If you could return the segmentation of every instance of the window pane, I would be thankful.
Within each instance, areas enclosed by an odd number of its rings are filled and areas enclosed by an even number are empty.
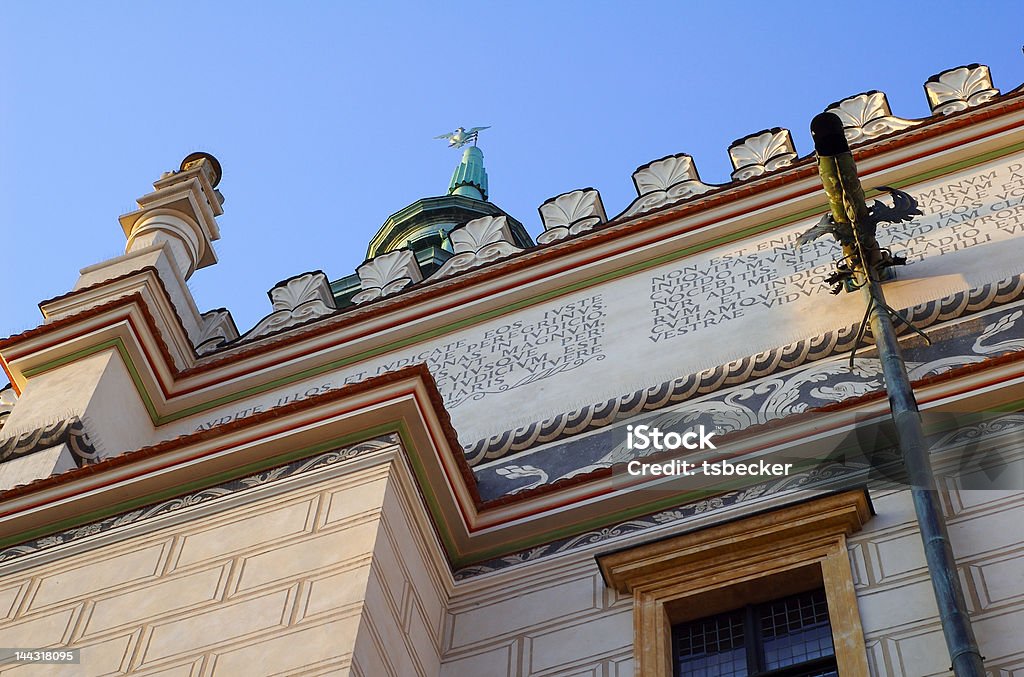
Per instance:
[[[775,601],[762,606],[760,622],[763,641],[766,668],[771,670],[834,654],[825,593],[819,590]],[[824,671],[822,675],[834,674],[834,671]]]
[[[744,647],[744,627],[742,611],[717,616],[674,627],[674,636],[677,653],[677,676],[682,677],[744,677],[748,674],[746,662],[746,651]]]

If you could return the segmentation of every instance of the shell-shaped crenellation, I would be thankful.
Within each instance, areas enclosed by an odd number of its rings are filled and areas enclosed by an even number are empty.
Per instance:
[[[214,351],[222,345],[237,338],[239,334],[231,314],[227,309],[220,308],[201,313],[202,325],[200,334],[196,341],[196,351],[198,355],[204,355]]]
[[[930,77],[924,86],[932,113],[946,115],[964,110],[988,102],[1000,94],[999,90],[994,87],[989,67],[979,64],[972,64],[946,70]]]
[[[401,249],[378,256],[363,263],[356,271],[360,281],[361,290],[352,297],[353,302],[359,304],[389,295],[423,279],[422,273],[412,251],[407,249]]]
[[[639,197],[632,203],[622,216],[629,216],[659,208],[668,204],[692,198],[715,188],[701,181],[692,157],[687,154],[676,154],[653,161],[638,168],[633,174],[633,181]]]
[[[734,170],[731,175],[734,181],[743,181],[791,165],[797,156],[791,133],[788,129],[776,127],[758,132],[734,141],[730,146],[728,151]]]
[[[917,121],[909,120],[893,116],[885,93],[875,90],[855,95],[833,103],[825,109],[839,116],[843,123],[847,139],[851,144],[867,140],[890,133],[903,130],[921,123]]]
[[[431,277],[442,278],[502,258],[523,250],[514,244],[514,238],[506,216],[485,216],[468,222],[452,230],[449,235],[455,255],[448,259]]]
[[[453,250],[455,254],[470,253],[476,254],[489,245],[496,244],[502,242],[512,244],[513,236],[505,216],[484,216],[470,221],[452,230],[449,235]]]
[[[537,239],[540,244],[563,239],[569,236],[590,230],[596,226],[607,221],[607,216],[599,193],[596,189],[589,187],[561,194],[545,201],[538,209],[545,231]]]
[[[334,306],[334,300],[326,275],[321,271],[312,271],[282,281],[268,292],[275,311],[282,310],[291,311],[311,301],[319,301],[328,306]]]
[[[665,191],[681,183],[688,182],[700,182],[700,178],[693,160],[692,156],[684,153],[669,156],[653,161],[640,167],[633,173],[632,177],[638,195],[642,196],[661,191]]]
[[[336,309],[335,300],[326,276],[320,269],[301,274],[281,281],[268,292],[274,310],[249,331],[243,338],[249,340],[280,331],[333,313]]]

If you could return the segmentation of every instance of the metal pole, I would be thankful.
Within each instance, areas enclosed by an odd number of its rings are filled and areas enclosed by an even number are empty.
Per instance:
[[[872,229],[866,227],[869,212],[840,119],[832,113],[821,113],[812,120],[811,126],[821,179],[829,200],[833,220],[851,236],[841,240],[846,261],[853,271],[855,284],[859,285],[869,306],[868,319],[881,364],[899,447],[906,466],[930,575],[953,671],[957,677],[985,677],[983,659],[973,632],[940,504],[917,405],[879,280],[879,263],[882,257]]]

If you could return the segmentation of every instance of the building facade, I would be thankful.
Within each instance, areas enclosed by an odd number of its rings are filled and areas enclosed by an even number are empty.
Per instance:
[[[188,289],[196,270],[216,263],[221,166],[207,154],[191,154],[119,219],[127,239],[125,255],[84,268],[73,291],[41,303],[43,323],[0,342],[0,361],[11,383],[0,395],[0,647],[80,649],[75,664],[4,663],[2,674],[485,676],[601,677],[758,674],[926,676],[950,674],[946,649],[909,490],[900,477],[878,357],[861,333],[863,297],[826,284],[840,250],[831,240],[795,243],[828,209],[813,155],[798,154],[788,130],[772,128],[743,137],[727,148],[735,171],[726,185],[705,184],[688,154],[666,156],[634,171],[637,199],[611,219],[592,187],[559,194],[538,207],[544,230],[534,240],[520,222],[489,201],[483,153],[467,144],[446,195],[419,200],[392,215],[370,241],[366,261],[352,274],[333,279],[320,270],[295,275],[270,289],[270,313],[241,333],[226,309],[200,310]],[[933,114],[921,120],[896,117],[880,91],[835,102],[866,187],[893,186],[915,197],[923,214],[880,230],[879,241],[907,260],[884,285],[888,301],[920,334],[901,324],[903,351],[924,416],[940,495],[971,620],[991,675],[1015,675],[1024,669],[1024,333],[1024,91],[999,92],[985,66],[974,64],[941,72],[923,85]],[[650,443],[653,430],[697,448],[666,452]]]

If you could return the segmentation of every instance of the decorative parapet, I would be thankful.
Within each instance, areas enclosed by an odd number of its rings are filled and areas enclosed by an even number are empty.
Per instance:
[[[742,181],[791,165],[797,157],[790,130],[781,128],[773,128],[744,137],[733,142],[728,151],[734,170],[731,175],[733,180]]]
[[[893,116],[885,93],[875,90],[853,96],[834,103],[827,107],[826,112],[831,112],[839,116],[843,123],[847,140],[851,143],[863,141],[896,131],[900,131],[920,123],[918,122]]]
[[[471,221],[451,231],[449,235],[455,254],[440,267],[433,277],[438,278],[449,276],[521,251],[513,242],[513,236],[505,216],[485,216]]]
[[[163,242],[170,244],[175,263],[183,279],[187,280],[195,270],[214,264],[218,260],[211,244],[221,236],[215,218],[223,213],[223,195],[216,189],[221,177],[221,168],[215,157],[205,153],[192,153],[183,160],[179,171],[165,173],[153,184],[155,191],[137,199],[138,209],[118,218],[127,238],[126,252],[136,251]]]
[[[990,101],[1001,93],[993,85],[989,68],[979,64],[972,64],[944,71],[930,77],[924,86],[932,113],[946,115],[964,110]]]
[[[362,264],[356,271],[360,279],[361,291],[353,296],[352,301],[356,304],[368,302],[397,292],[412,284],[421,281],[423,277],[413,252],[409,250],[397,250],[376,257]]]
[[[205,312],[201,316],[203,322],[200,334],[195,342],[197,355],[204,355],[212,352],[225,343],[238,338],[239,334],[230,312],[223,308]]]
[[[79,467],[99,461],[98,454],[86,432],[82,420],[77,417],[72,417],[5,440],[0,440],[0,463],[19,458],[65,443],[75,462]]]
[[[668,204],[698,196],[715,188],[704,183],[700,179],[692,158],[686,154],[677,154],[654,161],[637,169],[632,176],[639,198],[625,211],[624,216],[629,216],[655,209]]]
[[[263,318],[245,337],[252,339],[300,324],[332,313],[336,310],[334,298],[326,275],[321,271],[312,271],[280,282],[268,292],[275,312]]]
[[[538,208],[545,230],[536,240],[543,244],[563,239],[569,236],[590,230],[596,226],[607,221],[607,216],[599,192],[591,187],[561,194],[546,201]]]

